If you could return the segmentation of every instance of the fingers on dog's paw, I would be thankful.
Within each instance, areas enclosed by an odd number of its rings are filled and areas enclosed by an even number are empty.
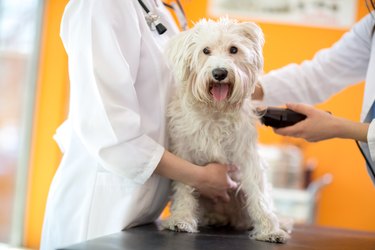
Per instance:
[[[284,243],[290,238],[289,234],[285,232],[286,231],[280,229],[274,232],[266,233],[250,234],[250,237],[257,240],[262,241],[270,242],[275,243]]]
[[[185,232],[194,233],[198,232],[197,227],[197,223],[194,221],[189,222],[187,221],[168,220],[167,220],[162,223],[162,227],[165,229],[172,230],[170,231]]]

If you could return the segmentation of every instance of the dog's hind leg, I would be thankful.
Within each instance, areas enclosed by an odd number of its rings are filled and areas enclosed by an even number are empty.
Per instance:
[[[171,213],[170,217],[163,221],[161,225],[164,229],[168,229],[174,231],[191,232],[189,233],[198,232],[198,222],[198,200],[194,194],[194,188],[191,187],[179,182],[173,182],[174,193],[171,206]]]

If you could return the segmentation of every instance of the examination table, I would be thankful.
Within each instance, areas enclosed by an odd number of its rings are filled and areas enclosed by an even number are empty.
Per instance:
[[[375,250],[375,232],[365,232],[339,229],[307,225],[295,225],[290,240],[285,244],[279,244],[256,241],[248,239],[248,233],[243,231],[239,232],[226,228],[201,228],[199,233],[183,233],[168,231],[158,231],[156,224],[149,224],[102,237],[98,238],[67,247],[61,249],[92,250],[194,250],[278,250],[280,249],[285,250]]]

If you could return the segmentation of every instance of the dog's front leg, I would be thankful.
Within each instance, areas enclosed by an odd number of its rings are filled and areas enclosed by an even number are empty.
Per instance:
[[[171,207],[170,209],[171,213],[170,217],[166,220],[162,222],[162,227],[173,231],[194,232],[198,232],[198,204],[199,206],[198,199],[194,196],[195,190],[191,187],[179,182],[173,182],[172,186],[174,191]]]
[[[282,243],[286,242],[289,237],[288,233],[280,228],[279,220],[275,214],[272,210],[273,209],[272,202],[267,194],[267,185],[265,173],[259,168],[252,168],[252,171],[245,174],[242,183],[242,189],[246,195],[246,204],[248,212],[253,222],[253,229],[250,233],[250,237],[257,240],[264,241]]]

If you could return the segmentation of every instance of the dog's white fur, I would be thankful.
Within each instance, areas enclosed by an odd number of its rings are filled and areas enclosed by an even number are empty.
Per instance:
[[[168,111],[168,126],[170,137],[170,150],[177,155],[189,161],[202,166],[211,162],[235,165],[239,170],[231,177],[240,184],[238,190],[230,194],[231,198],[230,203],[214,203],[207,199],[198,195],[195,189],[182,183],[174,182],[173,187],[174,192],[171,208],[171,215],[161,226],[174,231],[197,232],[199,225],[229,225],[239,229],[251,229],[250,236],[256,240],[275,242],[285,242],[289,236],[287,232],[281,228],[277,217],[272,210],[272,203],[267,190],[266,174],[257,150],[257,134],[256,125],[258,118],[254,111],[254,107],[250,99],[259,75],[262,71],[263,65],[262,49],[264,41],[261,29],[255,24],[251,22],[241,23],[227,18],[223,18],[217,21],[202,19],[191,29],[181,33],[171,40],[167,47],[167,55],[178,84],[177,91],[170,104]],[[228,84],[229,90],[224,100],[214,98],[212,87],[216,84]],[[225,69],[228,73],[224,79],[216,80],[213,74],[213,69]]]

